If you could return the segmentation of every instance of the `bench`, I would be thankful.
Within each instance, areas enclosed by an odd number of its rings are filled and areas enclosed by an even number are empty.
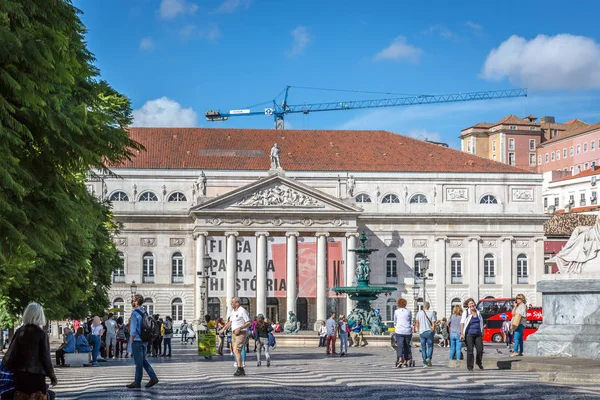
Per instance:
[[[63,356],[65,356],[65,363],[71,367],[82,367],[88,364],[90,364],[91,360],[91,353],[89,352],[87,353],[67,353]]]

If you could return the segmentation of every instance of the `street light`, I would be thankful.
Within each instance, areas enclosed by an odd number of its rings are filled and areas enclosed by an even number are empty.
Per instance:
[[[428,275],[427,270],[428,272],[430,260],[426,255],[423,255],[423,256],[419,262],[420,272],[420,274],[423,280],[423,299],[424,303],[426,300],[426,283],[427,279],[431,277],[433,274]]]
[[[416,319],[416,315],[418,312],[418,303],[420,288],[418,285],[414,285],[416,286],[413,286],[414,307],[414,319]]]
[[[134,279],[131,283],[130,288],[131,294],[134,295],[136,294],[137,290],[137,286],[135,282],[135,280]]]
[[[208,253],[208,246],[205,245],[204,251],[204,255],[202,259],[202,263],[203,271],[198,273],[203,276],[200,285],[200,296],[201,302],[200,317],[200,321],[197,323],[202,323],[207,312],[207,307],[209,287],[209,272],[211,268],[212,264],[212,259]]]

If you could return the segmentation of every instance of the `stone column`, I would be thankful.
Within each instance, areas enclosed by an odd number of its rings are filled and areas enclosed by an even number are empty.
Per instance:
[[[438,312],[438,318],[441,318],[445,316],[450,315],[446,309],[446,285],[450,283],[447,277],[448,277],[449,266],[447,262],[447,252],[446,248],[447,240],[446,236],[435,237],[434,250],[434,256],[432,262],[434,262],[434,277],[433,281],[435,284],[436,303],[433,308]]]
[[[544,280],[544,265],[545,261],[544,252],[544,237],[533,237],[533,259],[529,266],[530,268],[530,278],[529,284],[536,285],[538,281]],[[537,306],[541,306],[542,302],[542,292],[536,292],[535,301],[533,298],[530,302]]]
[[[502,289],[502,296],[510,298],[512,295],[512,284],[513,268],[512,245],[514,240],[513,236],[501,237],[502,246],[501,255],[501,261],[499,265],[501,269]]]
[[[267,232],[256,232],[257,240],[257,259],[256,282],[256,314],[262,314],[266,316],[267,284],[267,238],[270,234]]]
[[[286,308],[288,313],[292,310],[295,315],[297,311],[296,307],[297,287],[297,239],[299,235],[299,232],[286,232],[286,272],[287,270],[286,279]]]
[[[239,234],[238,232],[225,232],[226,240],[226,283],[225,281],[226,289],[226,307],[229,307],[231,299],[236,296],[236,288],[237,266],[237,248],[236,239]]]
[[[316,233],[317,241],[317,311],[316,325],[320,327],[321,322],[327,320],[327,238],[329,233],[320,232]]]
[[[480,267],[479,246],[481,239],[479,236],[472,236],[468,238],[469,244],[469,254],[467,274],[467,280],[469,287],[469,296],[478,301],[479,297],[479,283]]]
[[[207,310],[207,306],[208,299],[202,299],[203,294],[201,289],[201,285],[203,281],[203,260],[206,250],[206,238],[209,232],[193,232],[193,238],[195,241],[195,262],[194,285],[194,299],[195,311],[194,309],[195,321],[194,326],[198,326],[204,320],[203,317]]]
[[[345,264],[346,272],[346,279],[345,286],[353,285],[353,281],[355,280],[356,276],[355,272],[356,268],[356,253],[348,250],[352,249],[356,249],[357,245],[357,238],[359,237],[359,233],[355,232],[350,233],[346,233],[347,240],[346,253],[346,260]],[[346,315],[349,315],[355,306],[355,302],[348,297],[346,297]]]

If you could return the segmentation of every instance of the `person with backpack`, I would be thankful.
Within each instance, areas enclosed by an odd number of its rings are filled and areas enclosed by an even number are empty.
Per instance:
[[[115,357],[117,358],[121,357],[122,358],[124,354],[123,347],[127,345],[127,340],[125,330],[126,325],[124,324],[123,317],[119,316],[116,321],[116,342]]]
[[[163,326],[164,331],[163,338],[163,342],[164,346],[163,350],[162,357],[171,357],[172,351],[172,345],[171,343],[173,335],[173,325],[172,318],[168,315],[165,319]],[[166,352],[168,347],[168,353]]]
[[[132,389],[141,388],[141,383],[144,369],[150,378],[149,382],[144,387],[149,388],[157,384],[159,380],[146,357],[147,344],[152,342],[158,334],[156,321],[150,316],[142,306],[144,299],[142,295],[138,294],[133,296],[132,305],[134,309],[130,317],[130,342],[135,365],[135,381],[125,387]]]

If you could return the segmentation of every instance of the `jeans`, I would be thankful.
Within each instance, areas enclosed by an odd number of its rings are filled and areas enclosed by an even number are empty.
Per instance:
[[[508,346],[513,343],[513,334],[511,332],[507,332],[505,333],[505,337],[506,345]]]
[[[181,337],[181,341],[183,344],[184,340],[187,344],[188,337],[187,339],[188,333],[187,329],[186,331],[183,331]]]
[[[334,335],[332,336],[327,336],[326,343],[326,353],[329,354],[335,354],[335,348],[336,336]]]
[[[525,327],[523,324],[520,324],[518,328],[514,331],[514,345],[513,352],[515,353],[522,354],[523,352],[523,334]]]
[[[116,350],[114,352],[113,349],[116,349],[117,339],[116,338],[116,334],[107,335],[109,334],[107,334],[105,342],[106,344],[108,357],[111,357],[115,355]]]
[[[342,332],[339,334],[340,342],[340,353],[346,353],[348,349],[348,333]]]
[[[93,349],[92,350],[92,362],[96,364],[98,357],[100,351],[101,337],[97,335],[91,335]]]
[[[462,343],[460,340],[460,334],[458,333],[451,333],[450,336],[450,346],[449,359],[452,360],[460,360],[462,347]]]
[[[270,348],[268,344],[268,338],[264,338],[262,337],[257,340],[256,339],[257,348],[256,352],[257,362],[261,362],[261,353],[262,349],[264,349],[265,355],[266,360],[270,360],[271,357],[269,352]]]
[[[410,358],[409,353],[410,342],[412,338],[412,334],[395,334],[395,338],[397,346],[397,358],[402,361],[406,361]]]
[[[473,369],[473,365],[474,359],[473,351],[474,345],[477,351],[476,360],[477,366],[482,365],[483,349],[483,343],[481,334],[467,334],[465,339],[467,347],[467,366],[469,370]]]
[[[319,347],[325,347],[326,343],[326,336],[320,336],[319,341]]]
[[[426,364],[428,359],[431,362],[433,351],[434,339],[434,335],[433,331],[428,331],[420,334],[421,352],[423,363]]]
[[[141,341],[133,341],[132,346],[132,353],[134,360],[136,368],[135,373],[135,378],[134,383],[140,387],[143,375],[143,370],[145,370],[150,378],[151,379],[155,379],[156,375],[150,364],[146,358],[147,344]]]
[[[171,356],[172,350],[172,346],[171,344],[172,338],[169,338],[165,337],[163,341],[164,345],[163,352],[163,356]],[[167,347],[168,349],[168,354],[167,351]]]

